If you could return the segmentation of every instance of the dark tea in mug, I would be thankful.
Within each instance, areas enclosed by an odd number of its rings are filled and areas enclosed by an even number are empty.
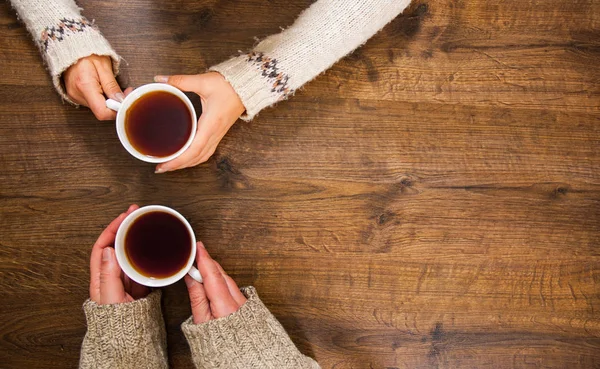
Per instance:
[[[186,266],[192,251],[192,240],[187,226],[174,215],[160,211],[154,211],[142,215],[133,222],[127,231],[124,241],[124,248],[125,254],[130,263],[137,272],[144,276],[154,278],[166,278],[176,274]]]
[[[184,146],[192,134],[193,122],[192,114],[186,103],[179,97],[169,92],[163,91],[154,91],[145,94],[132,103],[125,116],[125,132],[132,146],[142,154],[155,157],[166,157],[174,154]]]

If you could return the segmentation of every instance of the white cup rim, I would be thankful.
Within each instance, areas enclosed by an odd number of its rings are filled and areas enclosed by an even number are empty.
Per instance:
[[[117,231],[114,246],[117,259],[119,265],[125,274],[134,281],[140,284],[150,287],[162,287],[173,284],[182,278],[192,269],[196,256],[196,238],[193,230],[190,224],[180,213],[173,209],[162,205],[148,205],[135,210],[124,219]],[[157,211],[164,212],[172,215],[178,218],[186,227],[190,235],[192,245],[190,255],[186,264],[180,271],[171,276],[163,278],[154,278],[143,275],[136,270],[131,264],[125,253],[125,239],[127,232],[132,224],[136,220],[141,216],[150,212],[155,212]]]
[[[170,85],[163,83],[150,83],[139,87],[134,90],[120,103],[120,107],[117,113],[116,122],[116,128],[119,139],[124,148],[133,156],[140,160],[151,163],[163,163],[174,159],[187,150],[193,141],[197,130],[197,116],[193,105],[189,98],[180,90]],[[125,121],[126,113],[133,103],[146,94],[154,91],[163,91],[171,93],[180,98],[187,106],[191,114],[192,120],[192,131],[186,143],[175,153],[165,157],[156,157],[144,154],[138,151],[131,143],[125,131]]]

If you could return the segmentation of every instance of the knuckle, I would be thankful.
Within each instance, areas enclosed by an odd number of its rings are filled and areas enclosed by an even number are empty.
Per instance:
[[[100,120],[109,120],[112,118],[111,114],[103,111],[95,113],[94,113],[97,119]]]
[[[208,300],[199,296],[193,296],[190,300],[190,302],[192,309],[196,310],[197,309],[207,309],[209,306]]]
[[[214,268],[216,269],[212,269],[209,273],[209,277],[212,278],[217,279],[221,279],[222,277],[222,275],[218,268]]]
[[[177,85],[183,82],[183,76],[179,75],[175,75],[169,77],[168,81],[170,84]]]
[[[118,83],[114,80],[110,80],[112,81],[108,81],[105,85],[105,92],[116,92],[120,89]]]
[[[110,274],[108,270],[108,268],[104,268],[104,269],[100,271],[100,282],[101,284],[105,284],[108,279],[110,278]]]
[[[110,56],[106,55],[101,55],[103,56],[97,56],[97,59],[101,62],[106,65],[111,65],[112,67],[112,60]]]
[[[83,88],[87,83],[81,75],[77,75],[75,78],[74,83],[73,81],[75,88],[76,86],[79,90],[82,86]]]
[[[196,165],[201,164],[209,160],[212,155],[213,155],[215,150],[213,149],[211,150],[209,150],[209,152],[200,158],[196,164]]]
[[[175,160],[180,159],[179,163],[183,163],[189,160],[196,158],[198,158],[201,152],[200,148],[192,147],[190,147],[179,158],[175,159]]]
[[[206,159],[204,161],[211,157],[215,152],[216,151],[216,147],[214,146],[210,148],[206,156],[205,157]]]

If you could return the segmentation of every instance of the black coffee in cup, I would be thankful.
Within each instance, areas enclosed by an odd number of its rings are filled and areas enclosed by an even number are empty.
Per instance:
[[[124,248],[125,254],[130,263],[137,272],[144,276],[154,278],[166,278],[176,274],[186,266],[192,251],[192,240],[188,229],[185,224],[174,215],[160,211],[153,211],[142,215],[133,221],[126,233],[124,241]]]
[[[127,136],[132,146],[142,154],[155,157],[166,157],[176,153],[185,145],[192,133],[193,122],[192,114],[186,103],[176,95],[165,91],[155,91],[145,94],[132,103],[126,114],[124,127]]]

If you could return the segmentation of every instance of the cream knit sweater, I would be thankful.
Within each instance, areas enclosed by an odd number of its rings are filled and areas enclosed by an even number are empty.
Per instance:
[[[302,13],[293,25],[280,33],[266,38],[251,51],[209,68],[222,74],[238,93],[246,109],[242,119],[250,120],[262,109],[288,97],[295,91],[366,41],[407,7],[411,0],[318,0]],[[95,26],[81,15],[81,10],[73,0],[10,0],[37,43],[48,66],[54,85],[63,98],[69,101],[61,83],[61,74],[80,58],[94,54],[112,56],[115,75],[119,68],[119,57]]]
[[[182,324],[182,329],[188,341],[196,369],[238,369],[249,368],[296,369],[319,369],[319,365],[313,360],[301,354],[294,345],[282,326],[262,303],[253,287],[240,289],[247,298],[246,303],[236,312],[226,317],[210,321],[203,324],[194,324],[191,317]],[[166,337],[160,306],[160,291],[156,290],[147,297],[130,303],[107,305],[99,305],[89,300],[84,305],[88,328],[81,348],[80,369],[104,368],[108,369],[167,368]]]

